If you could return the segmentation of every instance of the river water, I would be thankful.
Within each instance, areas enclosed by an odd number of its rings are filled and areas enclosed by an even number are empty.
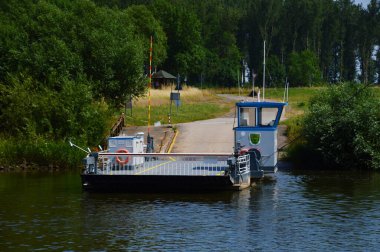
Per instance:
[[[239,192],[196,194],[181,193],[171,194],[86,193],[81,191],[79,173],[29,174],[0,174],[0,251],[107,251],[140,250],[207,251],[211,250],[224,251],[245,251],[249,250],[292,251],[378,251],[380,246],[380,174],[372,174],[337,172],[290,172],[282,171],[277,173],[275,179],[260,184],[256,187]]]

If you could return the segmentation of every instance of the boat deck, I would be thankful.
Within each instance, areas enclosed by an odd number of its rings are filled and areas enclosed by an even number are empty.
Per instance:
[[[222,155],[210,154],[206,155],[196,154],[124,154],[123,158],[121,154],[107,153],[100,156],[98,165],[95,164],[96,169],[89,168],[81,175],[83,188],[87,190],[114,191],[155,191],[159,190],[168,191],[187,190],[192,191],[197,190],[201,191],[216,190],[239,190],[250,186],[249,155],[242,156],[238,158],[238,164],[233,163],[234,172],[227,172],[230,168],[229,155]]]
[[[224,175],[226,170],[228,166],[226,161],[210,160],[197,161],[187,160],[177,160],[173,158],[168,160],[150,160],[146,161],[141,164],[133,165],[110,165],[104,169],[98,169],[98,174],[107,175],[153,175],[176,176],[220,176]]]

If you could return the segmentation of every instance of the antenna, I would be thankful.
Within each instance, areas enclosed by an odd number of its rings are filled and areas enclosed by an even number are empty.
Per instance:
[[[264,48],[263,63],[263,101],[265,101],[265,72],[266,68],[265,59],[265,50],[266,42],[264,39]]]
[[[240,81],[239,83],[240,76],[239,69],[237,72],[237,82],[238,86],[239,98],[241,98],[240,87]]]
[[[152,77],[152,58],[153,36],[150,37],[150,42],[149,59],[149,77],[148,94],[148,137],[150,132],[150,128],[151,110],[151,95]]]
[[[287,81],[287,77],[286,80],[287,84],[286,82],[287,86],[286,91],[286,102],[290,101],[289,100],[289,82]]]
[[[153,42],[153,36],[151,36],[150,39],[149,61],[149,76],[148,95],[148,124],[147,133],[148,131],[147,138],[147,152],[150,153],[152,149],[152,143],[150,135],[150,130],[151,112],[151,95],[152,77],[152,60]]]
[[[283,102],[285,102],[286,98],[287,88],[287,78],[286,76],[285,85],[283,98]]]
[[[81,150],[86,153],[88,154],[91,152],[89,151],[88,151],[76,145],[70,141],[69,142],[69,143],[71,147],[75,147],[79,149],[80,150]]]
[[[254,92],[255,82],[255,77],[254,70],[252,67],[252,99],[254,102],[254,94],[255,90]]]

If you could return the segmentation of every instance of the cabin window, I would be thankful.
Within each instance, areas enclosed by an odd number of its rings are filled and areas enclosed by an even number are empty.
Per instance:
[[[274,126],[278,112],[278,108],[262,108],[261,111],[261,125],[264,126]]]
[[[256,125],[256,108],[249,108],[241,107],[239,113],[239,126],[248,127],[255,127]]]
[[[116,147],[116,140],[109,140],[109,147]]]

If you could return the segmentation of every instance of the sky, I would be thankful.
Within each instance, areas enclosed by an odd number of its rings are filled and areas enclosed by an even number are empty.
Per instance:
[[[367,7],[368,3],[369,5],[370,0],[354,0],[355,3],[360,4],[361,3],[363,7]]]

